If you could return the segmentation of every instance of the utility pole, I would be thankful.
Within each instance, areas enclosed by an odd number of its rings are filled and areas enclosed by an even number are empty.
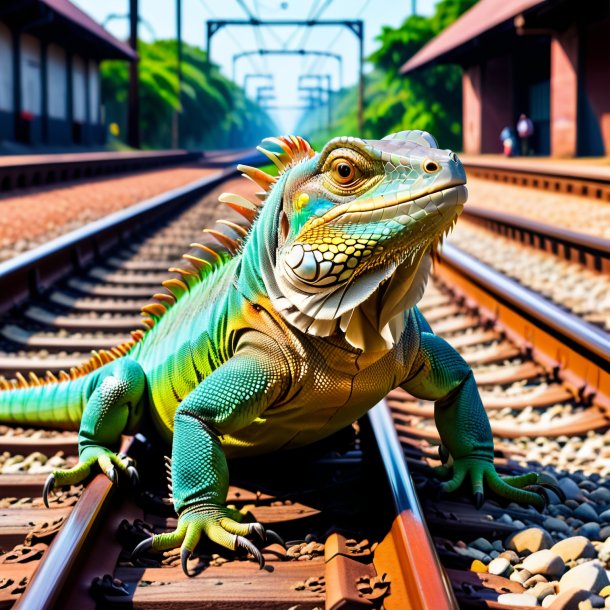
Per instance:
[[[363,70],[364,62],[364,22],[360,20],[359,27],[354,32],[358,38],[359,44],[359,71],[358,94],[358,126],[361,138],[364,136],[364,74]]]
[[[180,118],[182,111],[181,95],[182,77],[182,31],[181,24],[182,18],[181,14],[182,4],[182,0],[176,0],[176,31],[177,53],[177,72],[178,90],[177,94],[179,106],[173,117],[172,128],[172,147],[175,149],[180,147]]]
[[[139,117],[139,81],[138,77],[139,67],[139,56],[134,61],[130,62],[129,71],[128,106],[128,144],[134,148],[140,148]],[[129,0],[129,9],[130,28],[129,45],[137,55],[138,49],[138,0]]]

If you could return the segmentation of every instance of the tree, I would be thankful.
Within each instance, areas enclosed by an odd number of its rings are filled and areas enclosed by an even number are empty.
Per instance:
[[[222,75],[216,65],[209,63],[205,52],[193,46],[183,43],[181,96],[178,95],[178,81],[176,68],[177,44],[175,40],[161,40],[151,43],[139,42],[140,124],[142,146],[146,148],[166,148],[171,146],[172,122],[175,112],[181,111],[180,130],[180,142],[182,147],[210,149],[254,145],[262,136],[275,132],[273,122],[267,113],[246,97],[244,91]],[[106,111],[106,124],[117,123],[122,134],[126,133],[126,114],[128,71],[125,62],[103,62],[102,67],[102,96]]]

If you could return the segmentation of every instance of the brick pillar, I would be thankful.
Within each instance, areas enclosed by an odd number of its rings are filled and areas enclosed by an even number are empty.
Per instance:
[[[550,95],[551,117],[551,155],[559,157],[574,157],[577,153],[577,123],[578,77],[578,56],[579,38],[576,26],[572,26],[566,31],[554,34],[551,43],[551,91]]]
[[[464,69],[462,78],[463,86],[463,146],[464,152],[471,154],[481,154],[481,135],[482,115],[481,92],[481,69],[479,65],[475,65]]]

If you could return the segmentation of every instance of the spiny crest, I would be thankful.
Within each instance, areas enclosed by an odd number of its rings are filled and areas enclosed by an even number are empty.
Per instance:
[[[143,322],[148,328],[152,328],[160,317],[183,295],[204,278],[219,264],[228,257],[234,256],[238,251],[241,243],[248,233],[259,211],[262,204],[278,178],[269,174],[258,168],[239,164],[236,168],[247,178],[264,190],[255,194],[260,201],[254,202],[241,195],[233,193],[222,193],[219,197],[219,201],[227,205],[242,216],[246,222],[245,227],[229,220],[218,220],[216,229],[203,229],[205,236],[219,243],[192,243],[191,247],[196,248],[198,252],[185,254],[182,258],[189,264],[187,268],[172,267],[168,270],[179,275],[162,283],[167,292],[153,295],[155,301],[142,309]],[[272,152],[260,146],[256,148],[269,158],[276,166],[281,174],[294,165],[316,155],[309,143],[299,136],[289,135],[276,137],[264,138],[263,143],[268,142],[276,146],[281,152]]]
[[[238,194],[222,193],[218,200],[226,204],[246,219],[246,226],[227,220],[218,220],[215,229],[204,229],[201,242],[190,243],[192,250],[182,256],[185,266],[170,267],[168,271],[177,275],[161,282],[165,291],[153,295],[154,301],[141,309],[142,322],[146,329],[138,329],[131,332],[132,339],[109,350],[93,351],[91,357],[81,365],[71,368],[69,374],[61,370],[57,377],[49,370],[42,379],[31,371],[27,379],[19,372],[11,381],[0,375],[0,391],[25,388],[71,380],[83,376],[128,353],[146,334],[178,299],[191,290],[215,268],[237,253],[241,243],[248,233],[264,200],[278,179],[258,168],[239,164],[236,168],[246,177],[262,188],[256,195],[260,201],[254,202]],[[275,164],[281,174],[294,165],[316,155],[309,143],[299,136],[288,135],[267,138],[262,141],[277,145],[281,152],[275,153],[260,146],[256,148]]]
[[[315,152],[311,147],[308,142],[299,136],[288,135],[286,136],[264,138],[263,143],[268,142],[277,146],[282,151],[277,153],[264,148],[258,145],[257,149],[271,160],[278,169],[281,174],[295,164],[308,159],[314,156]]]
[[[202,241],[189,244],[193,249],[182,256],[185,265],[170,267],[167,271],[177,274],[161,283],[165,291],[153,295],[154,301],[142,308],[141,313],[143,317],[142,321],[150,330],[158,321],[181,297],[189,292],[215,269],[238,252],[241,243],[248,233],[252,220],[246,216],[247,224],[243,225],[232,221],[221,219],[216,222],[216,229],[203,229]],[[245,202],[252,206],[256,206],[244,198],[239,203],[235,203],[238,196],[227,197],[233,203],[232,207],[245,206]],[[227,194],[222,194],[219,198],[222,202]]]
[[[35,372],[29,372],[27,379],[22,373],[17,372],[14,379],[8,379],[0,375],[0,390],[11,390],[31,388],[76,379],[85,375],[126,354],[144,334],[142,331],[134,331],[132,334],[133,340],[125,342],[109,350],[92,351],[92,355],[88,360],[76,367],[72,367],[69,372],[61,370],[57,376],[48,370],[43,377],[39,377]]]

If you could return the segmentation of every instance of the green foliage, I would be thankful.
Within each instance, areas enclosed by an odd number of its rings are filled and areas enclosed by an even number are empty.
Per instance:
[[[175,40],[161,40],[151,43],[139,42],[139,57],[140,127],[142,146],[146,148],[169,148],[172,142],[172,126],[176,112],[180,110],[180,146],[187,148],[199,148],[214,149],[254,145],[263,137],[275,132],[273,121],[258,105],[246,98],[242,89],[221,75],[217,65],[207,63],[206,53],[198,48],[182,43],[182,77],[181,96],[178,95],[177,54],[177,44]],[[126,136],[126,123],[128,80],[128,67],[126,62],[111,61],[102,63],[102,94],[106,112],[106,123],[118,123],[121,137]]]
[[[442,147],[457,149],[461,146],[461,69],[453,65],[434,66],[403,76],[399,72],[403,64],[435,36],[451,24],[464,12],[475,4],[477,0],[440,0],[437,4],[433,15],[429,17],[415,15],[407,17],[399,28],[384,26],[378,38],[381,46],[367,59],[374,65],[374,70],[366,76],[365,85],[366,94],[363,137],[370,138],[379,138],[389,133],[407,129],[420,129],[428,131],[436,137]],[[352,87],[337,94],[333,103],[334,125],[330,135],[321,126],[317,114],[325,110],[311,111],[305,115],[299,129],[317,143],[337,135],[355,135],[359,133],[357,122],[357,87]]]

